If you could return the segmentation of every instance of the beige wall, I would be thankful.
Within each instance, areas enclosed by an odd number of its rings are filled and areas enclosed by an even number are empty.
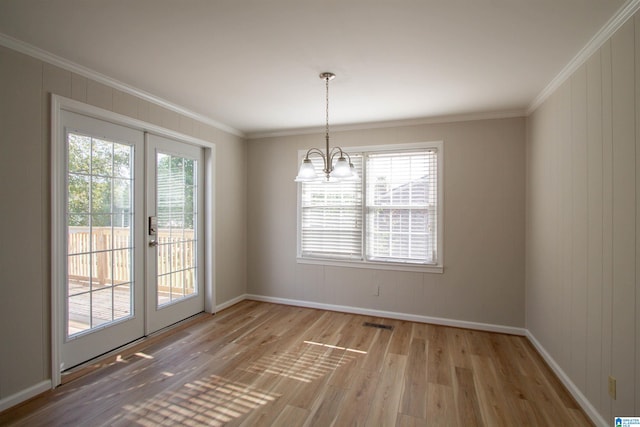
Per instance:
[[[217,304],[223,303],[246,292],[246,144],[242,139],[91,80],[0,46],[0,320],[0,400],[50,378],[50,202],[49,197],[50,179],[49,100],[51,92],[209,141],[216,144],[216,291]]]
[[[640,275],[640,16],[629,21],[529,118],[527,151],[526,294],[527,327],[605,420],[609,421],[615,416],[640,414]],[[609,374],[617,378],[617,399],[612,401],[607,392],[607,382]]]
[[[396,312],[517,327],[524,327],[524,259],[525,119],[514,118],[340,132],[332,133],[332,145],[348,146],[404,143],[444,140],[444,273],[440,274],[296,264],[296,184],[293,180],[298,168],[298,150],[322,145],[324,137],[320,134],[271,138],[248,141],[248,293],[257,295]],[[374,285],[380,285],[380,296],[373,296],[371,290]]]

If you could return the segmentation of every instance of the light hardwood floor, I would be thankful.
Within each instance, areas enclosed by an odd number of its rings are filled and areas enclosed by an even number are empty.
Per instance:
[[[522,337],[249,301],[244,301],[213,316],[208,316],[168,336],[151,341],[146,348],[68,383],[29,402],[0,414],[0,425],[50,426],[54,425],[113,426],[136,425],[149,426],[166,425],[189,426],[205,425],[354,426],[572,426],[593,425],[526,339]],[[362,326],[365,321],[394,326],[393,331]]]

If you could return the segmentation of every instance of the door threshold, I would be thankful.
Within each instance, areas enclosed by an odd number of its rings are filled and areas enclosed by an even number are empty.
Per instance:
[[[60,385],[63,385],[103,368],[113,365],[141,351],[155,343],[191,326],[201,322],[214,315],[210,313],[202,312],[164,328],[147,336],[138,339],[92,359],[86,362],[62,372]]]

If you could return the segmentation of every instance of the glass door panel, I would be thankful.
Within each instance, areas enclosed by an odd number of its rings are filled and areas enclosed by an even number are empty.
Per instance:
[[[157,299],[158,306],[173,303],[198,293],[197,272],[197,234],[198,214],[197,197],[198,187],[197,180],[199,164],[196,160],[176,155],[157,152],[156,157],[157,179],[156,191],[158,232],[157,261],[158,268],[157,277],[158,282]]]
[[[147,134],[147,165],[152,166],[147,169],[147,211],[151,221],[155,219],[156,229],[149,233],[149,251],[147,256],[148,294],[155,297],[148,298],[147,309],[147,332],[150,333],[204,310],[203,273],[202,256],[203,252],[202,226],[203,222],[201,211],[203,204],[203,173],[201,148],[153,135]]]
[[[62,345],[62,369],[66,369],[140,337],[144,334],[143,299],[143,236],[134,237],[142,228],[142,203],[135,201],[134,195],[143,193],[143,134],[139,131],[69,112],[63,111],[66,171],[63,177],[65,191],[64,216],[66,259],[63,298],[64,326],[64,341]]]
[[[68,178],[67,193],[68,206],[67,223],[68,260],[67,265],[67,338],[128,318],[132,315],[133,247],[131,228],[134,209],[131,197],[133,186],[133,146],[97,138],[71,131],[67,133]]]

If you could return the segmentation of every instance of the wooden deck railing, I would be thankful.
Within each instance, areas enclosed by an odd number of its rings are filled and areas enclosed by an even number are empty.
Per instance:
[[[68,255],[79,254],[68,257],[68,276],[75,286],[88,286],[90,282],[101,286],[131,282],[130,259],[133,255],[131,250],[130,228],[106,227],[93,227],[91,233],[88,227],[74,227],[70,226],[68,234]],[[174,292],[182,292],[183,286],[186,294],[192,293],[194,288],[193,270],[188,270],[194,267],[194,231],[190,229],[159,230],[157,238],[159,244],[156,248],[157,252],[157,270],[160,275],[158,282],[159,291],[169,292],[172,283]]]

